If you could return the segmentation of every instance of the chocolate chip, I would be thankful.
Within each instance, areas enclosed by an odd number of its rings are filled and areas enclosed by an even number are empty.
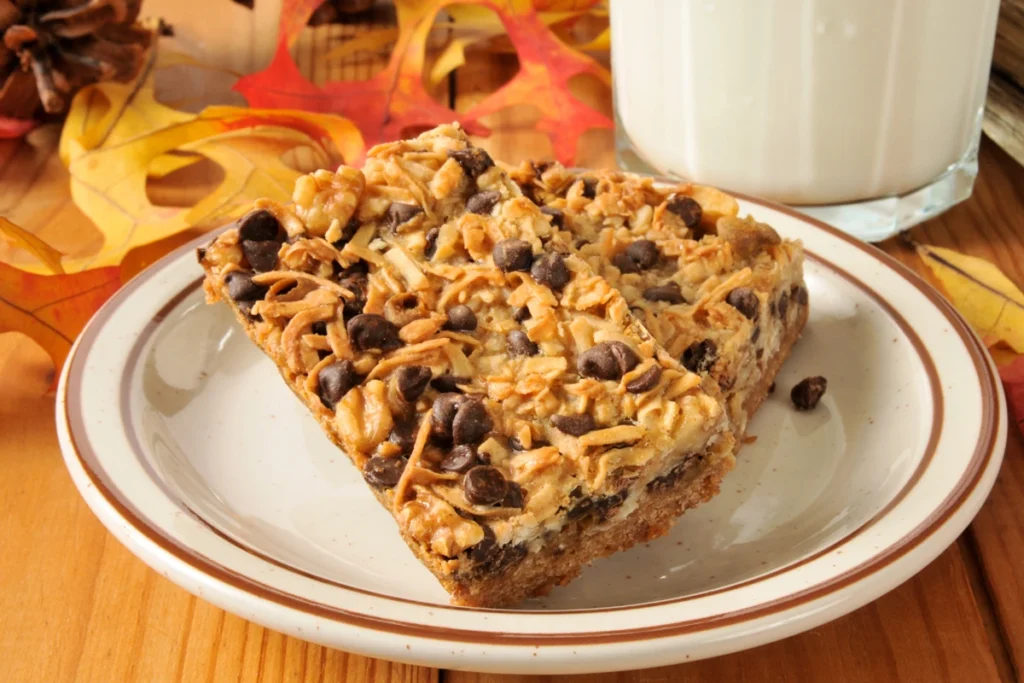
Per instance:
[[[523,508],[525,500],[522,488],[517,482],[509,481],[507,484],[507,490],[505,496],[501,502],[501,507],[506,508]]]
[[[624,274],[636,273],[640,270],[636,263],[631,259],[625,251],[622,251],[615,254],[612,259],[612,263]]]
[[[360,379],[352,362],[348,360],[339,360],[321,369],[317,377],[318,389],[318,394],[325,406],[332,409],[344,396],[350,389],[358,384]]]
[[[317,349],[316,352],[319,360],[322,360],[326,358],[331,355],[332,351],[325,349]]]
[[[569,509],[566,515],[566,519],[572,521],[583,518],[592,511],[594,503],[592,498],[582,498],[576,505]]]
[[[635,368],[639,361],[639,357],[628,345],[618,341],[600,343],[583,352],[577,360],[577,370],[583,376],[606,380],[618,380],[627,372]]]
[[[471,503],[477,505],[489,505],[501,502],[505,497],[508,487],[508,483],[501,471],[492,466],[478,465],[467,472],[463,479],[463,486],[466,498]]]
[[[460,150],[450,150],[448,153],[449,158],[455,159],[459,164],[467,176],[474,179],[478,177],[483,173],[494,165],[493,161],[485,150],[473,147]]]
[[[540,161],[529,161],[530,165],[535,175],[539,177],[540,176],[555,164],[555,162],[551,160],[542,160]]]
[[[596,429],[597,427],[593,417],[589,414],[578,414],[576,415],[555,415],[551,417],[551,421],[556,428],[564,433],[578,437]]]
[[[784,319],[788,313],[789,303],[789,293],[783,292],[779,297],[776,304],[776,312],[779,318]]]
[[[622,491],[618,493],[601,497],[595,500],[594,507],[595,513],[602,523],[608,518],[614,510],[621,506],[627,496],[627,491]]]
[[[626,384],[626,389],[631,393],[642,393],[648,391],[657,385],[662,374],[662,369],[658,364],[653,366]]]
[[[665,209],[680,217],[685,225],[689,228],[694,228],[700,223],[702,216],[702,209],[699,203],[692,198],[684,195],[673,194],[668,198]]]
[[[237,302],[247,301],[251,302],[263,299],[269,288],[253,283],[252,274],[241,271],[233,271],[227,277],[227,281],[229,294],[232,299]]]
[[[792,295],[800,305],[806,306],[809,302],[809,298],[808,291],[804,286],[795,285],[792,289]]]
[[[542,255],[534,261],[530,270],[531,276],[537,281],[556,291],[561,290],[570,280],[570,273],[561,254],[556,252],[549,252]]]
[[[519,330],[513,330],[507,334],[507,347],[511,356],[531,356],[536,355],[539,351],[538,345],[529,339],[528,335],[524,332]]]
[[[455,331],[472,331],[476,329],[478,324],[477,318],[472,309],[468,306],[463,304],[459,304],[448,309],[447,313],[448,319],[444,326],[444,329]]]
[[[590,177],[584,177],[581,181],[583,185],[582,190],[582,195],[588,199],[594,199],[596,196],[596,191],[598,182],[597,179]]]
[[[430,368],[423,366],[414,365],[400,367],[396,373],[396,379],[397,389],[402,398],[410,402],[417,400],[423,393],[431,378],[431,372]]]
[[[452,432],[454,443],[458,445],[479,443],[493,427],[493,422],[482,401],[475,398],[468,398],[458,408],[452,422]]]
[[[532,248],[529,243],[518,239],[505,239],[496,244],[493,251],[494,264],[504,272],[529,271],[533,260]]]
[[[340,285],[354,294],[353,299],[343,299],[343,313],[345,320],[349,321],[355,317],[361,314],[366,304],[366,294],[368,287],[368,276],[364,273],[356,273],[343,275],[338,281]]]
[[[409,420],[399,421],[394,424],[388,438],[389,441],[399,447],[400,452],[407,455],[411,453],[415,445],[418,430],[418,426],[414,418]]]
[[[653,286],[646,289],[643,293],[644,299],[654,302],[665,302],[671,304],[680,304],[685,302],[679,285],[674,282],[669,282],[664,284]]]
[[[255,209],[244,216],[239,223],[239,236],[242,241],[265,241],[269,240],[280,241],[279,237],[281,224],[274,214],[265,209]]]
[[[756,343],[760,336],[761,330],[759,325],[755,325],[752,333],[750,339],[751,343]],[[758,351],[758,358],[762,357],[761,356],[762,351],[760,348]]]
[[[406,459],[397,457],[389,458],[374,456],[363,465],[363,477],[370,485],[379,488],[392,488],[397,485],[406,466]]]
[[[430,385],[436,390],[440,392],[456,392],[461,391],[459,384],[467,384],[471,382],[471,378],[456,376],[449,373],[445,373],[436,377],[430,381]]]
[[[694,373],[702,373],[707,371],[713,366],[717,359],[717,345],[710,339],[692,343],[683,353],[681,358],[681,362],[685,368]]]
[[[254,271],[259,273],[274,270],[278,262],[278,253],[281,243],[274,241],[258,241],[246,240],[242,242],[242,251],[247,262]]]
[[[500,192],[493,190],[488,190],[472,195],[466,202],[466,210],[470,213],[484,215],[488,215],[501,198]]]
[[[196,249],[197,261],[201,263],[205,258],[208,246],[206,247],[200,247]]]
[[[436,250],[436,242],[439,234],[439,230],[437,227],[429,229],[425,235],[425,241],[424,254],[428,259],[432,258]]]
[[[730,291],[726,298],[726,302],[735,308],[748,319],[754,320],[758,317],[760,302],[754,291],[748,287],[740,287]]]
[[[363,313],[356,316],[347,322],[346,329],[350,339],[356,349],[362,351],[376,349],[387,351],[400,347],[402,343],[398,336],[398,328],[380,315]]]
[[[452,424],[459,408],[468,398],[462,394],[454,393],[443,393],[436,397],[433,404],[431,418],[431,433],[439,440],[443,442],[450,442],[452,437]]]
[[[513,317],[516,321],[521,323],[531,318],[531,314],[529,309],[526,305],[522,307],[514,308],[513,311]]]
[[[325,336],[327,335],[327,325],[325,321],[317,321],[312,324],[311,328],[311,332],[314,334]]]
[[[474,447],[469,445],[457,445],[449,453],[441,462],[439,467],[444,472],[466,473],[473,467],[482,464]]]
[[[776,382],[773,381],[769,387],[768,392],[769,394],[773,394],[775,392],[776,386]]]
[[[827,387],[827,381],[825,377],[819,376],[807,377],[791,389],[791,399],[794,405],[798,410],[805,411],[815,408],[826,391]]]
[[[512,435],[508,440],[509,445],[512,450],[518,451],[532,450],[551,445],[548,442],[540,439],[531,439],[531,446],[528,450],[516,435]]]
[[[650,240],[643,239],[632,242],[627,248],[625,253],[637,266],[641,270],[646,270],[655,266],[660,258],[660,253],[655,243]]]
[[[487,524],[480,524],[484,533],[484,538],[479,542],[468,550],[469,555],[472,560],[477,563],[484,563],[493,558],[496,554],[497,545],[494,532]]]
[[[239,310],[251,321],[258,321],[262,320],[262,316],[258,314],[253,314],[252,309],[255,302],[251,301],[240,301],[235,303]]]
[[[360,223],[356,218],[351,218],[343,230],[340,238],[331,243],[335,248],[341,249],[352,239],[360,227]]]
[[[423,212],[422,208],[416,205],[393,202],[386,211],[386,225],[390,230],[394,230],[411,219]]]
[[[564,212],[559,209],[545,206],[540,208],[541,213],[546,215],[549,217],[551,225],[557,228],[562,228],[564,225]]]

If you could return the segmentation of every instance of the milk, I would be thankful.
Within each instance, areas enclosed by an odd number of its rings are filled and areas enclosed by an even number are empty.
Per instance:
[[[616,113],[621,131],[641,158],[656,170],[793,204],[834,204],[907,193],[927,185],[976,151],[999,4],[996,0],[611,0],[612,52]]]

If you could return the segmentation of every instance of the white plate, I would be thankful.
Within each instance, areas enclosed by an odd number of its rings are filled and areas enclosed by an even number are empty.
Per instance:
[[[745,448],[717,499],[683,517],[668,537],[597,563],[570,585],[512,611],[453,608],[432,576],[414,559],[347,459],[329,443],[265,358],[241,333],[225,306],[205,306],[192,244],[176,251],[131,281],[98,313],[75,345],[61,379],[56,419],[67,466],[87,503],[116,537],[158,572],[210,602],[279,631],[354,652],[439,667],[500,672],[593,672],[665,665],[735,651],[791,635],[843,615],[890,590],[929,563],[966,527],[992,486],[1005,448],[1005,404],[985,349],[936,291],[882,253],[786,209],[747,198],[741,208],[807,245],[810,324],[750,429],[758,440]],[[802,377],[819,374],[829,378],[828,394],[815,412],[797,413],[789,406],[788,391]]]

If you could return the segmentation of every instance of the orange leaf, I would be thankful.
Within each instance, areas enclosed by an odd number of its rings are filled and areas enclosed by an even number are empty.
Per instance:
[[[1012,417],[1020,429],[1024,432],[1024,356],[1018,356],[1011,364],[999,368],[999,373],[1003,383],[1006,397],[1011,411]]]
[[[38,343],[50,356],[58,373],[75,338],[93,314],[121,285],[118,268],[111,267],[69,275],[40,276],[24,272],[6,264],[0,263],[0,333],[14,331],[24,333]]]
[[[508,107],[528,103],[541,111],[536,127],[551,139],[555,158],[570,166],[575,160],[578,137],[590,128],[612,128],[614,124],[610,118],[576,98],[569,90],[570,79],[587,73],[610,86],[611,81],[609,72],[591,58],[569,48],[547,27],[527,0],[489,0],[483,3],[498,13],[517,52],[521,69],[511,81],[466,112],[467,120],[475,121]]]
[[[63,274],[64,272],[61,262],[62,254],[35,235],[23,229],[6,218],[0,216],[0,235],[3,235],[16,246],[27,251],[45,265],[52,274]]]
[[[395,0],[399,32],[387,67],[369,80],[330,82],[318,87],[303,77],[289,52],[313,11],[323,0],[283,0],[276,55],[266,70],[240,78],[235,87],[253,107],[295,109],[342,114],[357,125],[368,145],[399,138],[411,132],[462,119],[460,114],[434,101],[423,86],[425,45],[438,10],[457,0]],[[478,135],[487,133],[485,126],[468,124],[467,131]]]

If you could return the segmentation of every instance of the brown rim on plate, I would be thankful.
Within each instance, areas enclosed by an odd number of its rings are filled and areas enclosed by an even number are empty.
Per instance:
[[[950,305],[917,275],[892,258],[820,222],[783,207],[734,193],[738,198],[785,213],[854,245],[905,279],[933,302],[962,340],[974,364],[982,391],[982,432],[968,467],[949,495],[917,528],[876,556],[847,571],[813,587],[761,605],[699,619],[616,631],[573,633],[505,633],[420,625],[360,614],[328,606],[262,584],[214,562],[166,536],[132,507],[126,496],[112,487],[89,442],[79,443],[74,434],[84,435],[82,412],[67,399],[81,384],[84,367],[78,352],[91,346],[103,320],[110,316],[115,303],[158,271],[157,263],[139,275],[97,313],[71,354],[67,379],[63,387],[64,413],[69,439],[84,472],[102,496],[134,529],[155,545],[196,570],[235,589],[279,605],[359,627],[433,639],[501,644],[562,645],[633,641],[710,629],[775,613],[836,591],[886,566],[921,543],[959,508],[976,486],[994,452],[998,412],[993,374],[977,339]],[[941,428],[942,401],[934,365],[920,341],[899,314],[864,283],[824,259],[810,255],[876,299],[907,336],[924,362],[937,407],[925,456],[903,488],[879,514],[829,548],[773,572],[707,592],[629,606],[558,611],[487,610],[439,605],[389,596],[329,581],[263,557],[212,528],[206,521],[196,516],[205,526],[244,551],[316,581],[394,601],[424,605],[440,610],[553,614],[569,612],[606,612],[637,609],[688,600],[736,589],[791,570],[829,552],[868,528],[912,489],[933,456]],[[197,287],[193,282],[169,301],[146,327],[143,337],[150,335],[158,322]],[[172,260],[209,238],[208,234],[167,255],[158,264]],[[140,350],[144,339],[140,337],[132,351]]]

